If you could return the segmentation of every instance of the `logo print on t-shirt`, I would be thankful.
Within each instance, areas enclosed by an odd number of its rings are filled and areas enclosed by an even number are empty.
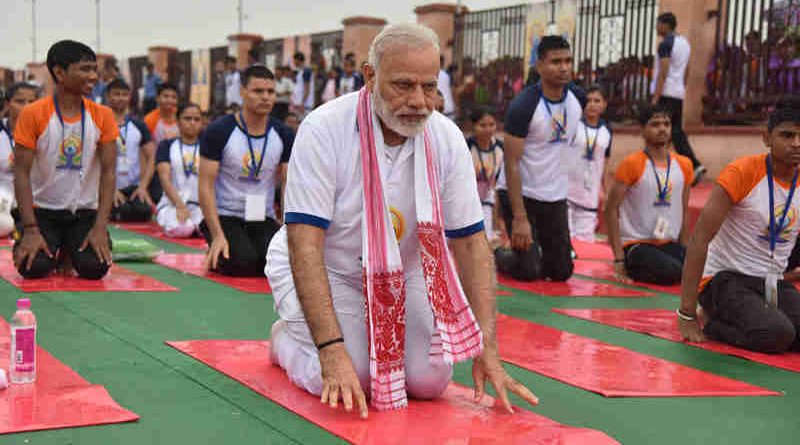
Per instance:
[[[391,218],[395,236],[399,244],[405,232],[405,228],[406,224],[405,220],[401,212],[394,207],[390,207],[389,211]]]
[[[183,157],[183,163],[186,167],[186,171],[187,171],[197,176],[198,172],[197,167],[197,163],[193,153],[184,152],[182,155]]]
[[[118,156],[125,156],[127,153],[127,147],[121,136],[117,138],[116,142],[117,148],[117,152]]]
[[[13,151],[9,153],[7,161],[8,171],[13,170],[15,162],[14,154]]]
[[[239,179],[243,181],[254,182],[260,182],[260,171],[257,173],[256,168],[260,164],[261,154],[256,152],[255,156],[255,160],[251,162],[251,157],[250,153],[245,153],[242,159],[241,169],[241,173]]]
[[[79,135],[72,133],[63,139],[59,149],[58,161],[57,161],[56,169],[70,170],[81,170],[82,152],[82,141]]]
[[[778,235],[776,242],[778,244],[783,244],[789,242],[791,238],[791,233],[794,226],[796,224],[798,215],[795,207],[790,207],[789,211],[787,212],[785,225]],[[779,204],[774,211],[775,224],[778,224],[783,213],[784,208],[784,204]],[[769,242],[770,238],[769,233],[769,222],[763,230],[762,233],[758,238]]]
[[[551,136],[549,142],[553,143],[556,142],[562,142],[566,141],[566,116],[564,108],[559,108],[561,109],[553,110],[552,116],[550,126],[551,124]]]
[[[666,183],[666,191],[663,197],[662,196],[656,196],[656,200],[654,203],[655,206],[670,206],[673,192],[673,183],[671,179],[667,181],[666,172],[658,172],[657,174],[659,178],[659,183],[662,184]],[[658,195],[658,190],[656,194]]]

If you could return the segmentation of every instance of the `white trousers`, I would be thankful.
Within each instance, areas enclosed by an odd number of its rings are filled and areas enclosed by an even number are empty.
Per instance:
[[[15,227],[14,225],[14,221],[11,215],[11,210],[15,205],[14,194],[12,186],[3,184],[4,185],[0,185],[0,237],[7,237],[12,233]]]
[[[198,205],[189,203],[187,207],[190,213],[190,218],[183,223],[180,223],[177,218],[177,210],[175,206],[169,204],[159,209],[156,216],[157,222],[167,236],[178,238],[184,238],[191,237],[198,228],[203,219],[201,208]]]
[[[286,244],[272,242],[267,256],[266,273],[273,291],[276,310],[280,318],[273,330],[272,347],[272,359],[286,371],[292,383],[315,395],[321,395],[322,381],[318,352],[314,344],[295,290],[287,255],[284,251]],[[441,343],[438,334],[434,335],[433,316],[427,296],[422,271],[407,277],[405,356],[406,390],[410,398],[429,399],[439,396],[446,388],[452,376],[452,365],[445,363],[440,356],[430,357],[429,353],[432,347],[441,350]],[[370,389],[369,362],[369,348],[365,318],[365,303],[360,279],[347,278],[334,274],[329,274],[329,278],[335,313],[344,339],[344,345],[351,359],[365,394],[369,397]],[[285,235],[285,229],[275,236]]]
[[[568,221],[571,237],[582,241],[593,242],[595,241],[595,232],[598,222],[598,213],[594,212],[568,204]]]

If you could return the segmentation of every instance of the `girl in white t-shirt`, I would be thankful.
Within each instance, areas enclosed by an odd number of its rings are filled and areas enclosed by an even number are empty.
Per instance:
[[[202,112],[197,104],[189,103],[179,109],[177,115],[180,134],[178,138],[162,141],[159,145],[156,156],[157,170],[164,193],[157,207],[157,221],[166,235],[173,237],[190,237],[197,233],[197,229],[203,218],[198,201],[198,177],[199,135],[202,128]]]
[[[14,229],[14,221],[11,215],[11,211],[16,205],[14,194],[13,176],[14,156],[13,152],[14,148],[13,130],[17,119],[23,107],[37,99],[37,88],[30,84],[18,83],[11,85],[6,93],[6,98],[8,105],[8,117],[0,122],[0,237],[8,236]]]
[[[503,143],[495,137],[496,129],[496,121],[494,115],[487,109],[478,109],[471,114],[471,119],[473,126],[473,135],[467,138],[467,144],[471,153],[475,170],[479,195],[484,213],[484,225],[486,234],[491,242],[499,240],[500,236],[495,232],[495,228],[502,230],[502,224],[495,224],[498,217],[495,208],[496,181],[500,174],[503,164]]]

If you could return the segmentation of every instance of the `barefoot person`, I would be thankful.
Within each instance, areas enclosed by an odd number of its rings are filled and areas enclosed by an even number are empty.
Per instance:
[[[790,350],[800,351],[800,294],[793,284],[782,278],[799,229],[800,194],[797,190],[800,159],[800,105],[792,103],[780,105],[770,116],[764,138],[768,152],[741,158],[728,165],[718,177],[709,199],[700,216],[688,246],[681,290],[681,303],[677,313],[680,332],[689,341],[703,341],[706,337],[746,349],[768,353],[778,353]],[[697,316],[698,300],[707,320],[703,328]]]
[[[266,269],[280,319],[273,327],[272,359],[286,371],[291,381],[335,408],[341,399],[347,412],[354,408],[367,417],[366,395],[377,410],[404,408],[408,397],[427,399],[438,397],[448,386],[454,363],[472,358],[477,398],[484,394],[484,381],[490,380],[507,410],[511,411],[508,389],[534,404],[538,401],[530,391],[506,374],[499,360],[495,334],[494,273],[472,161],[461,131],[447,117],[433,111],[437,85],[440,40],[431,30],[420,25],[390,25],[372,42],[368,64],[364,68],[366,88],[315,109],[302,122],[289,166],[284,225],[270,247]],[[446,237],[451,241],[453,256],[449,255]]]
[[[76,41],[64,40],[52,45],[47,54],[47,66],[55,84],[55,93],[23,108],[15,128],[15,157],[14,180],[22,236],[14,245],[14,264],[23,278],[39,278],[47,275],[66,259],[79,276],[88,279],[101,279],[111,266],[111,244],[107,229],[115,188],[116,140],[119,134],[111,109],[86,99],[97,80],[97,65],[95,53],[87,46]]]
[[[609,241],[614,253],[615,271],[617,278],[623,281],[633,280],[663,285],[672,285],[680,283],[688,231],[686,227],[688,199],[693,173],[690,160],[669,150],[671,123],[669,111],[665,107],[644,107],[639,117],[645,148],[626,156],[617,168],[606,205],[606,217]]]

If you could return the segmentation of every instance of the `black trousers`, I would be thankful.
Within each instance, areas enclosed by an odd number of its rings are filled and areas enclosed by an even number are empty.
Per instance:
[[[127,222],[148,222],[152,220],[153,214],[153,208],[138,198],[132,201],[127,201],[123,204],[112,209],[112,219],[116,221]],[[148,193],[151,197],[154,203],[158,203],[163,192],[157,176],[154,176],[148,189]],[[126,198],[130,198],[139,185],[135,184],[119,190]]]
[[[97,210],[79,210],[74,213],[66,210],[51,210],[38,208],[34,210],[40,232],[45,240],[50,251],[54,255],[51,259],[43,252],[38,253],[30,269],[25,269],[26,264],[22,264],[17,271],[25,278],[39,278],[44,277],[51,273],[58,265],[59,258],[66,254],[70,257],[73,267],[80,277],[93,280],[101,279],[108,272],[110,265],[100,261],[93,249],[89,246],[83,251],[78,251],[96,221]],[[24,235],[24,229],[18,225],[17,230]],[[14,251],[19,247],[19,241],[14,244]]]
[[[668,109],[671,115],[672,142],[675,149],[678,153],[689,158],[695,169],[701,165],[699,161],[696,157],[692,149],[687,136],[682,127],[682,122],[683,100],[671,97],[661,96],[659,99],[658,104]]]
[[[275,220],[268,218],[262,222],[247,222],[240,218],[227,216],[219,216],[220,225],[228,242],[230,258],[226,259],[220,255],[216,272],[230,276],[260,277],[264,275],[264,269],[266,262],[266,252],[272,238],[280,227]],[[200,229],[209,246],[213,243],[211,234],[205,221],[200,223]]]
[[[625,266],[628,276],[636,281],[664,285],[673,285],[681,282],[683,264],[685,257],[685,247],[675,241],[661,245],[655,245],[644,243],[631,244],[625,248]]]
[[[730,270],[717,273],[699,295],[699,301],[708,317],[704,332],[709,338],[743,348],[764,353],[779,353],[792,349],[796,351],[800,350],[800,341],[797,336],[800,331],[800,294],[793,284],[782,280],[778,281],[778,308],[767,306],[764,295],[765,287],[764,278],[748,276]]]
[[[573,270],[572,249],[568,224],[567,207],[567,201],[545,202],[523,197],[525,209],[532,228],[533,243],[529,249],[524,252],[500,250],[496,253],[497,268],[502,272],[510,275],[515,279],[525,281],[532,281],[541,278],[548,278],[554,281],[565,281],[571,277]],[[513,214],[507,192],[502,190],[498,192],[500,204],[500,210],[509,235],[512,231]]]

